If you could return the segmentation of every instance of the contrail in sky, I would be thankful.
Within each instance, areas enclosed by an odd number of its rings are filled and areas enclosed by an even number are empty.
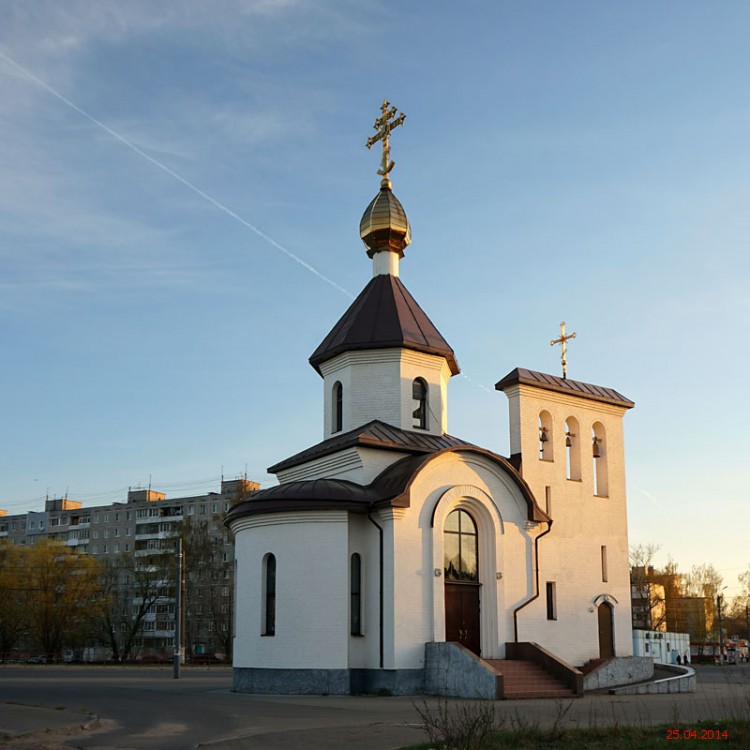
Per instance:
[[[265,241],[323,281],[332,286],[350,299],[354,299],[354,295],[323,274],[314,267],[269,236],[257,227],[199,188],[158,160],[146,153],[133,143],[78,106],[45,82],[8,56],[1,48],[0,57],[17,70],[56,98],[149,162],[160,169],[223,212],[233,218]],[[462,373],[463,377],[476,386],[493,395],[493,391],[486,386],[475,382]]]
[[[639,491],[649,499],[656,506],[660,508],[662,507],[661,504],[656,497],[655,497],[650,493],[642,488],[634,488]]]
[[[483,384],[473,380],[473,379],[468,376],[462,371],[460,374],[463,378],[473,385],[477,387],[494,396],[494,390],[488,387]]]
[[[226,214],[233,218],[278,250],[319,278],[335,288],[351,299],[355,298],[351,293],[323,274],[304,260],[286,248],[248,221],[217,200],[212,197],[164,164],[143,151],[133,143],[75,104],[44,81],[39,78],[11,58],[0,49],[0,57],[12,66],[56,98],[100,128],[127,147],[160,169]]]

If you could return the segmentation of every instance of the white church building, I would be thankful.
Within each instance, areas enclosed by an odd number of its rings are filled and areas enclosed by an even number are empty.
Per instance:
[[[396,694],[433,693],[436,662],[446,684],[455,682],[455,671],[481,670],[502,676],[504,659],[534,658],[543,665],[572,670],[593,659],[633,655],[631,620],[622,417],[634,404],[615,390],[521,368],[513,369],[495,385],[509,400],[511,456],[504,457],[448,434],[448,384],[459,369],[455,353],[401,281],[398,265],[411,238],[406,212],[392,192],[385,156],[382,187],[361,218],[360,233],[372,262],[372,278],[308,360],[323,380],[323,441],[270,467],[280,484],[258,492],[231,510],[225,522],[235,535],[236,579],[234,689],[241,692],[335,694],[383,690]]]

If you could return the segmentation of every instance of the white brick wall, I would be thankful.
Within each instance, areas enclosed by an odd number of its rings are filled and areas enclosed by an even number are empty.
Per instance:
[[[234,526],[237,569],[237,598],[234,667],[279,668],[346,668],[348,664],[347,646],[349,634],[348,605],[348,525],[346,512],[325,511],[257,516],[239,520]],[[267,553],[274,553],[277,564],[276,601],[276,628],[274,636],[262,636],[262,560]]]
[[[512,452],[521,452],[523,476],[544,509],[546,488],[550,487],[553,530],[539,543],[540,597],[519,614],[519,639],[535,641],[574,664],[598,657],[598,622],[596,610],[597,597],[604,595],[614,598],[614,631],[616,656],[632,655],[632,639],[622,418],[626,410],[621,407],[519,384],[508,390]],[[600,461],[606,461],[608,468],[608,495],[602,498],[594,494],[592,427],[598,421],[606,430],[606,449]],[[578,421],[578,433],[574,439],[580,452],[580,480],[566,479],[565,422],[570,416]],[[542,409],[551,415],[550,441],[553,445],[553,461],[539,460],[539,419]],[[545,581],[555,581],[557,590],[557,621],[546,620]],[[602,581],[601,546],[607,546],[608,581]]]
[[[385,451],[377,449],[361,447],[353,447],[306,463],[281,472],[277,474],[280,483],[310,479],[323,478],[333,478],[350,481],[363,485],[369,484],[389,466],[410,454],[393,451]]]
[[[537,642],[574,665],[599,656],[597,605],[605,595],[614,606],[615,651],[618,656],[632,654],[622,418],[625,409],[523,386],[510,388],[511,442],[523,455],[523,475],[544,510],[546,486],[551,490],[553,530],[539,541],[539,597],[518,613],[519,639]],[[379,612],[380,562],[378,529],[365,517],[330,511],[244,518],[235,523],[238,597],[235,666],[294,668],[379,668]],[[467,509],[479,526],[482,656],[503,658],[505,643],[514,639],[513,611],[536,593],[534,539],[547,529],[547,524],[529,524],[526,501],[504,467],[485,454],[451,450],[428,460],[411,483],[411,508],[382,510],[375,519],[384,529],[384,668],[411,669],[422,667],[425,642],[445,640],[443,526],[447,514],[459,506]],[[325,371],[326,391],[338,379],[349,378],[354,413],[365,423],[372,408],[380,419],[389,410],[411,409],[411,380],[419,373],[441,394],[449,375],[440,358],[387,351],[382,362],[369,362],[370,353],[357,363],[341,356],[337,367]],[[269,551],[277,556],[277,629],[274,637],[261,637],[262,558]],[[364,637],[351,637],[349,623],[349,559],[354,551],[362,555]],[[591,426],[598,421],[606,428],[606,459],[609,469],[608,497],[594,496]],[[357,448],[358,463],[348,460],[345,476],[365,484],[398,455]],[[578,419],[581,454],[581,480],[567,480],[565,470],[564,422],[569,416]],[[539,460],[537,418],[542,408],[550,412],[555,461]],[[557,620],[547,620],[545,581],[555,581],[557,594]],[[409,390],[397,388],[398,398],[391,399],[378,377],[379,367]],[[325,461],[304,470],[306,476],[327,475]],[[607,546],[607,581],[602,581],[601,546]]]
[[[346,352],[321,365],[324,381],[324,438],[332,437],[332,388],[337,381],[343,385],[343,433],[376,419],[403,429],[412,430],[414,405],[412,397],[412,382],[418,377],[424,378],[428,386],[429,415],[427,432],[438,435],[448,431],[447,420],[447,384],[450,377],[450,371],[445,358],[404,349],[384,349]]]
[[[479,534],[481,598],[481,635],[482,655],[488,658],[504,657],[504,643],[513,638],[512,607],[530,593],[531,537],[541,529],[529,532],[524,527],[527,518],[526,505],[518,488],[492,459],[468,452],[449,452],[432,460],[422,469],[412,485],[412,505],[394,524],[396,547],[395,569],[400,573],[395,581],[394,604],[394,645],[395,665],[399,668],[416,668],[422,666],[424,642],[445,640],[443,556],[443,524],[447,514],[459,506],[465,508],[477,522]],[[437,568],[441,576],[434,575]]]
[[[359,637],[349,634],[348,647],[349,667],[354,668],[378,668],[380,643],[379,634],[379,585],[380,581],[379,556],[379,540],[377,530],[367,517],[351,515],[349,521],[349,557],[355,553],[360,553],[362,564],[362,607],[363,635]]]

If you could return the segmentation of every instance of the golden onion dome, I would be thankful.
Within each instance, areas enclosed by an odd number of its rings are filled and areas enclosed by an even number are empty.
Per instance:
[[[381,189],[366,209],[360,222],[360,236],[367,248],[367,254],[371,259],[376,252],[389,251],[397,253],[400,259],[404,257],[404,249],[411,243],[411,228],[403,207],[399,201],[392,192],[390,181],[385,178],[381,184]]]

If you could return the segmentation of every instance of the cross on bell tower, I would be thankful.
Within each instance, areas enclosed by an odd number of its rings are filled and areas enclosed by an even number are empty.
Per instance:
[[[566,335],[565,326],[565,322],[561,322],[560,326],[561,332],[560,338],[551,341],[549,345],[553,346],[557,344],[561,344],[561,361],[562,365],[563,379],[567,379],[567,341],[576,338],[576,334],[574,331],[572,334]]]

